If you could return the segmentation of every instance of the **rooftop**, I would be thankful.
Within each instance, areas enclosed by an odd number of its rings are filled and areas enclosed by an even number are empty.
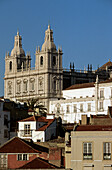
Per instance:
[[[78,125],[75,129],[75,131],[112,131],[112,125]]]
[[[0,153],[39,153],[41,152],[37,150],[32,147],[25,142],[25,140],[23,140],[18,137],[15,137],[11,139],[10,140],[0,147]]]

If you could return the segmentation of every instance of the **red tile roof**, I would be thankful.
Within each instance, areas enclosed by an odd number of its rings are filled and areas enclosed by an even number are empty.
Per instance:
[[[47,121],[47,124],[44,125],[37,130],[38,131],[44,131],[53,123],[55,119],[47,119],[48,123]]]
[[[23,119],[17,122],[19,122],[32,121],[45,122],[49,122],[47,121],[49,120],[44,117],[35,116],[31,116],[31,117],[24,119]]]
[[[112,125],[80,125],[76,127],[75,130],[76,131],[112,131]]]
[[[47,162],[47,161],[40,158],[35,158],[35,159],[28,163],[19,168],[20,169],[56,169],[56,166],[53,165]]]
[[[92,83],[88,83],[78,84],[73,85],[65,89],[66,90],[77,89],[84,88],[95,87],[94,83],[95,84],[93,81]]]
[[[7,142],[2,146],[0,148],[0,153],[39,153],[41,152],[33,148],[29,145],[26,143],[25,142],[25,141],[17,137],[15,137],[13,138]]]
[[[104,65],[99,68],[101,70],[106,70],[106,68],[112,66],[112,62],[110,61],[108,61],[108,62],[104,64]]]
[[[67,90],[78,89],[82,88],[86,88],[95,87],[95,82],[93,82],[89,83],[77,84],[76,84],[69,87],[64,90]],[[99,84],[108,83],[112,82],[112,79],[107,79],[107,80],[99,82]]]

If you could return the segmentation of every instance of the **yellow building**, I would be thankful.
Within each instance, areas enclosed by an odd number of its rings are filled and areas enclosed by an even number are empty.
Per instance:
[[[78,170],[112,170],[112,125],[80,125],[75,128],[75,131],[72,131],[71,136],[71,169]]]

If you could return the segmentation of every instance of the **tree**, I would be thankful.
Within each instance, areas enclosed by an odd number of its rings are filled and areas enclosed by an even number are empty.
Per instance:
[[[44,106],[39,100],[38,98],[36,99],[32,99],[34,98],[30,99],[29,99],[26,101],[28,105],[29,109],[32,109],[36,115],[45,116],[46,116],[47,112],[47,110]]]

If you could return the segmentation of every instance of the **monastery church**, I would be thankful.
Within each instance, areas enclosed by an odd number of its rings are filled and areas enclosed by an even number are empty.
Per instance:
[[[15,101],[24,101],[24,102],[32,98],[39,99],[42,104],[49,109],[49,102],[50,100],[54,100],[62,97],[63,80],[62,67],[62,51],[59,47],[58,50],[57,50],[53,40],[53,32],[48,24],[48,28],[45,32],[45,39],[41,49],[40,51],[40,48],[36,49],[36,54],[35,67],[33,70],[31,67],[31,56],[29,55],[25,55],[25,53],[22,47],[22,38],[19,34],[19,32],[18,31],[16,37],[15,35],[14,47],[11,52],[11,54],[6,54],[5,59],[5,73],[4,82],[5,80],[4,87],[4,98],[8,98]]]

